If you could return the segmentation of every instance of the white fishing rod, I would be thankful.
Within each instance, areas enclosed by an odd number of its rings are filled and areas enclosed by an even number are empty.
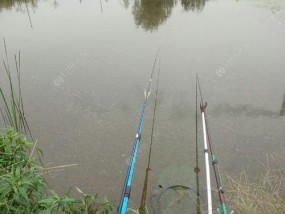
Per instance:
[[[220,209],[216,209],[219,214],[228,214],[227,206],[226,204],[224,191],[222,185],[220,172],[218,164],[218,161],[215,155],[213,150],[213,146],[212,142],[208,125],[207,117],[206,112],[207,102],[204,103],[201,89],[198,76],[196,76],[196,84],[198,84],[200,94],[201,102],[200,106],[201,110],[203,127],[203,131],[205,148],[205,154],[207,177],[207,182],[208,204],[208,213],[212,213],[211,189],[210,177],[209,166],[209,160],[208,145],[211,157],[215,178],[217,186],[218,196],[219,194],[221,212],[220,213]],[[234,211],[231,211],[230,214],[234,214]]]
[[[208,210],[208,214],[212,214],[212,202],[211,185],[210,173],[209,160],[208,141],[207,130],[207,129],[205,117],[205,109],[207,105],[207,103],[204,104],[202,96],[201,97],[201,101],[200,106],[202,117],[203,132],[204,144],[204,152],[205,160],[206,176],[207,194]],[[196,91],[197,89],[197,85],[198,85],[200,93],[201,96],[201,90],[198,77],[196,74]]]
[[[208,214],[212,214],[212,203],[211,186],[210,174],[209,159],[208,145],[207,138],[208,140],[207,134],[205,116],[205,112],[204,112],[207,105],[207,103],[203,104],[205,103],[201,102],[200,109],[201,109],[202,119],[203,128],[204,146],[205,163],[206,167],[206,175],[207,191],[208,209]]]

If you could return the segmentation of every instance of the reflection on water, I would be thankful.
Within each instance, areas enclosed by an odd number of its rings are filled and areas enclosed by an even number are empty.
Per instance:
[[[284,116],[285,114],[285,95],[284,93],[283,101],[280,112],[280,116]]]
[[[228,104],[225,104],[219,105],[214,108],[212,112],[213,115],[218,116],[226,114],[233,116],[241,116],[243,115],[251,118],[264,117],[277,118],[278,116],[278,112],[262,108],[247,104],[242,105],[238,105],[234,106],[227,103]],[[283,102],[283,107],[281,110],[280,114],[280,116],[283,108],[283,112],[284,114],[285,109],[285,102]]]
[[[26,10],[26,6],[27,4],[32,7],[35,8],[37,5],[38,0],[1,0],[0,3],[0,12],[3,9],[11,9],[16,8],[17,11],[20,11],[25,12]]]
[[[123,0],[124,7],[127,8],[128,8],[130,4],[129,0]]]
[[[134,1],[126,0],[122,0],[122,3],[126,9],[133,3],[132,8],[133,13],[136,25],[141,27],[146,30],[152,31],[157,29],[161,25],[166,22],[166,20],[170,17],[172,13],[172,9],[177,5],[178,0],[132,0]],[[28,6],[34,8],[37,6],[38,0],[5,0],[0,2],[0,12],[2,8],[9,9],[16,8],[17,11],[27,12],[29,15]],[[180,0],[180,2],[185,11],[192,11],[201,12],[205,6],[207,0]],[[53,0],[53,5],[55,9],[59,6],[58,0]],[[101,13],[103,11],[102,4],[102,0],[100,0]],[[30,15],[29,18],[31,23]]]
[[[207,0],[181,0],[181,3],[184,9],[187,11],[191,10],[192,11],[202,11],[205,5],[206,1]]]
[[[177,3],[177,0],[135,0],[134,2],[133,9],[133,13],[135,20],[135,22],[137,26],[141,26],[143,29],[152,31],[157,29],[159,25],[163,24],[170,16],[172,12],[172,10]],[[205,5],[206,1],[207,0],[181,0],[181,4],[183,7],[185,11],[202,11]],[[129,3],[131,3],[127,0],[124,0],[124,4],[126,8],[129,7]]]
[[[37,7],[37,0],[3,0],[5,1],[0,1],[0,12],[2,9],[6,9],[10,10],[14,8],[17,10],[15,11],[25,12],[27,13],[31,29],[32,28],[33,28],[32,22],[30,14],[29,7],[31,7],[33,9]]]
[[[147,30],[152,30],[150,31],[157,29],[158,26],[164,23],[171,14],[172,10],[176,3],[176,0],[135,0],[133,8],[133,12],[135,20],[136,25],[141,27]]]
[[[58,4],[57,0],[54,0],[53,5],[55,9],[59,6],[59,2]]]

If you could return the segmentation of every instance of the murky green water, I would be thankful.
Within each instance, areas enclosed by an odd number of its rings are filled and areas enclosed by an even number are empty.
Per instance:
[[[188,169],[194,168],[195,154],[195,73],[199,74],[205,98],[208,103],[208,113],[213,141],[223,172],[237,174],[243,169],[248,169],[253,175],[266,160],[266,154],[275,154],[280,162],[285,163],[284,130],[285,126],[283,99],[285,91],[285,59],[285,41],[284,2],[279,9],[270,7],[257,7],[256,2],[226,0],[208,1],[183,0],[179,1],[146,0],[96,1],[87,0],[79,1],[71,0],[51,1],[45,0],[24,4],[17,1],[13,4],[5,1],[0,3],[0,36],[6,38],[10,56],[20,50],[22,55],[23,89],[26,112],[32,131],[45,152],[44,161],[46,166],[53,166],[77,163],[78,167],[67,168],[63,171],[51,173],[47,178],[51,186],[62,192],[66,192],[69,186],[77,186],[88,192],[96,192],[114,200],[119,199],[127,167],[127,161],[131,152],[144,96],[144,92],[158,47],[161,47],[161,74],[155,130],[150,188],[154,189],[159,185],[192,185],[195,178],[193,171],[182,173],[169,179],[165,178],[170,167]],[[151,97],[143,135],[143,139],[135,173],[131,206],[138,207],[142,189],[151,129],[151,121],[154,98],[154,92]],[[193,180],[180,182],[182,177],[193,175]],[[3,45],[1,45],[0,57],[4,57]],[[203,165],[202,142],[200,160]],[[201,179],[204,180],[204,170],[202,165]]]

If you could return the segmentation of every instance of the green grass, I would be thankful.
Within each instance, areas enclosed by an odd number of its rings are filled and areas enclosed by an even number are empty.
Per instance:
[[[44,214],[53,213],[70,213],[79,214],[83,213],[108,214],[112,208],[112,204],[108,200],[99,198],[97,194],[85,194],[78,188],[74,189],[79,193],[79,197],[75,198],[71,196],[71,190],[63,196],[61,196],[47,187],[47,185],[42,175],[45,171],[33,156],[34,151],[37,150],[36,145],[28,141],[26,137],[18,133],[14,129],[10,129],[0,133],[0,205],[0,213],[18,213],[22,214],[31,213],[40,213]]]

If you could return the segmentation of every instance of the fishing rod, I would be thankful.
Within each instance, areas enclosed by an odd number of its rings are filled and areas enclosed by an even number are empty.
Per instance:
[[[135,168],[136,161],[140,143],[141,139],[142,129],[148,101],[148,98],[151,92],[151,85],[154,71],[157,59],[160,49],[158,49],[151,73],[150,78],[148,82],[148,86],[145,92],[145,96],[142,110],[136,135],[131,156],[131,160],[129,164],[128,171],[126,176],[122,193],[119,205],[117,212],[117,214],[126,214],[129,200],[130,196],[131,190],[132,181]]]
[[[206,171],[206,176],[207,192],[208,210],[208,214],[212,214],[212,203],[211,186],[210,172],[209,163],[209,155],[208,148],[207,135],[205,119],[205,112],[204,112],[207,105],[202,102],[201,102],[200,106],[202,117],[203,130],[204,146],[205,165]]]
[[[284,93],[283,101],[280,112],[280,116],[284,116],[285,114],[285,95]]]
[[[222,211],[222,214],[226,214],[228,213],[226,204],[225,199],[224,191],[222,185],[220,172],[217,158],[213,150],[213,146],[210,134],[208,122],[206,112],[207,102],[204,103],[201,89],[198,75],[196,75],[196,82],[198,85],[199,90],[200,94],[201,102],[200,107],[202,115],[203,129],[204,139],[205,145],[208,143],[211,155],[212,164],[214,172],[216,182],[217,186],[220,203]],[[208,150],[206,146],[205,147],[205,157],[207,153],[208,155]]]
[[[196,165],[194,169],[194,171],[196,175],[196,210],[197,214],[201,214],[200,199],[200,191],[199,174],[200,170],[199,165],[198,146],[198,97],[197,80],[196,83],[196,112],[195,116],[196,130]]]
[[[145,213],[147,212],[146,205],[146,201],[148,182],[149,172],[151,169],[150,170],[151,157],[153,141],[154,129],[156,114],[157,101],[159,84],[160,74],[160,68],[161,60],[159,60],[159,70],[157,76],[157,83],[156,88],[155,101],[153,111],[153,116],[152,127],[150,143],[148,158],[148,162],[146,170],[144,184],[142,194],[140,207],[139,209],[140,213]]]

